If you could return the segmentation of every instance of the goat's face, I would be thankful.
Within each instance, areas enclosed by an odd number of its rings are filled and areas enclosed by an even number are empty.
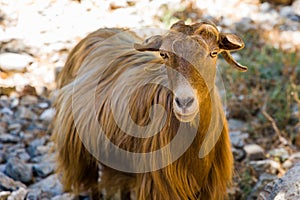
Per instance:
[[[135,44],[135,48],[140,51],[159,51],[161,57],[167,68],[168,79],[173,93],[173,108],[175,116],[182,122],[188,122],[194,119],[198,112],[200,103],[208,96],[209,92],[213,89],[215,80],[217,55],[221,53],[228,62],[242,71],[246,71],[248,69],[236,62],[231,56],[229,51],[241,49],[244,45],[242,41],[238,36],[231,34],[226,34],[220,33],[214,25],[207,23],[198,23],[191,25],[186,25],[181,21],[174,24],[168,34],[162,36],[158,35],[148,38],[141,44]]]

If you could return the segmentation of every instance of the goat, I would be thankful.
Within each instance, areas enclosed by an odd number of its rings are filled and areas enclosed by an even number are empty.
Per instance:
[[[217,55],[221,53],[227,62],[241,71],[246,71],[247,67],[243,66],[234,60],[229,52],[244,48],[243,40],[235,34],[219,32],[215,25],[206,21],[187,26],[182,20],[172,25],[167,34],[151,36],[144,41],[131,30],[115,28],[102,28],[90,34],[76,45],[70,53],[66,63],[58,77],[59,94],[55,103],[56,113],[53,123],[53,139],[56,144],[58,169],[64,189],[76,193],[89,190],[94,199],[100,199],[104,192],[107,199],[119,192],[123,200],[133,198],[140,199],[226,199],[226,190],[231,182],[233,170],[233,159],[227,125],[220,98],[215,85]]]

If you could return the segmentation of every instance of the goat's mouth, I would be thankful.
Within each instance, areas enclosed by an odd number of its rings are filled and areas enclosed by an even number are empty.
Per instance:
[[[194,111],[196,112],[188,113],[184,113],[178,112],[174,110],[174,113],[177,119],[182,122],[190,122],[194,120],[198,112],[198,110]]]

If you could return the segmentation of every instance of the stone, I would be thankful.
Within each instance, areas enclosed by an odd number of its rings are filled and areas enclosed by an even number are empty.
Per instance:
[[[266,12],[265,13],[270,11],[271,7],[271,5],[267,2],[265,2],[260,5],[260,9],[262,12]]]
[[[52,146],[50,145],[53,143],[48,143],[47,145],[39,146],[37,146],[36,151],[37,156],[38,155],[42,155],[47,153],[51,150]]]
[[[267,172],[268,173],[273,174],[277,174],[280,168],[280,164],[278,162],[268,159],[267,160],[251,161],[250,160],[249,165],[253,167],[256,172],[261,173]]]
[[[3,122],[0,122],[0,134],[6,133],[7,131],[7,123]]]
[[[250,30],[255,30],[256,26],[252,19],[247,17],[242,18],[239,22],[237,22],[234,24],[235,25],[235,29],[242,32],[246,32]]]
[[[33,167],[33,172],[38,175],[38,176],[43,178],[49,175],[54,172],[55,168],[55,164],[54,163],[46,162],[48,163],[44,163],[34,164]]]
[[[223,18],[221,22],[222,25],[226,27],[230,27],[233,23],[231,19],[229,18]]]
[[[300,0],[297,0],[293,2],[292,7],[293,12],[297,15],[300,16]]]
[[[38,107],[42,109],[45,109],[49,107],[49,103],[45,102],[42,102],[38,104]]]
[[[8,130],[12,132],[16,132],[16,133],[20,132],[22,128],[22,124],[18,123],[13,123],[8,125]]]
[[[258,200],[271,200],[275,199],[276,200],[299,200],[300,198],[300,172],[299,174],[300,168],[300,163],[297,163],[294,167],[287,171],[285,175],[282,177],[277,179],[270,183],[266,185],[264,189],[259,195]]]
[[[0,194],[0,200],[8,200],[6,199],[10,196],[11,192],[7,191],[1,191]]]
[[[33,57],[30,56],[26,54],[8,53],[3,53],[1,54],[0,55],[0,68],[4,71],[12,71],[23,72],[25,71],[27,66],[34,61]]]
[[[9,115],[13,115],[13,111],[10,109],[6,107],[4,108],[2,108],[0,112],[3,114]]]
[[[37,147],[40,146],[44,145],[46,142],[46,138],[44,137],[40,138],[38,138],[32,141],[27,148],[27,151],[31,157],[33,157],[39,155],[38,150],[37,152]]]
[[[40,189],[28,189],[28,194],[27,192],[26,200],[37,200],[41,199],[40,196],[42,192],[42,190]]]
[[[55,114],[55,110],[54,108],[51,108],[44,110],[40,116],[39,119],[42,120],[49,122],[51,122]]]
[[[291,6],[283,6],[282,8],[281,6],[279,12],[280,16],[281,16],[286,18],[292,15],[293,15],[293,10]]]
[[[247,128],[247,124],[243,121],[236,119],[229,119],[228,122],[229,126],[229,130],[232,131],[241,131]]]
[[[2,134],[0,134],[0,142],[7,143],[18,143],[20,140],[20,138],[16,136],[10,134],[4,133]]]
[[[9,158],[13,158],[14,157],[22,160],[26,162],[30,160],[31,157],[30,156],[25,149],[26,148],[19,148],[17,149],[12,152],[8,154],[8,156],[7,161]]]
[[[243,149],[239,149],[234,147],[232,147],[232,151],[234,158],[236,161],[240,161],[244,159],[246,156],[246,154],[244,150]]]
[[[9,200],[24,200],[28,192],[27,190],[23,188],[19,188],[18,190],[12,192],[11,195],[6,199]]]
[[[38,119],[38,116],[32,111],[28,108],[21,106],[18,109],[17,113],[16,111],[16,117],[17,115],[20,119],[24,119],[31,120],[33,121]]]
[[[289,154],[287,150],[284,148],[276,148],[278,149],[273,149],[268,152],[269,155],[274,158],[281,162],[283,162],[289,158]]]
[[[38,98],[37,96],[29,95],[25,95],[24,97],[23,95],[20,101],[20,105],[24,105],[22,106],[37,104],[38,102]]]
[[[6,164],[5,171],[6,174],[15,180],[20,181],[24,183],[27,183],[31,181],[33,177],[32,171],[32,167],[27,164],[22,160],[19,159],[15,157],[11,158],[10,158]]]
[[[285,169],[289,169],[293,166],[293,162],[290,160],[286,160],[282,165],[283,168]]]
[[[245,139],[249,138],[249,134],[245,133],[243,133],[240,131],[230,131],[230,139],[233,146],[239,148],[243,147],[245,144]]]
[[[292,154],[290,158],[291,159],[295,161],[300,161],[300,152],[298,152],[293,154]]]
[[[13,98],[10,105],[12,109],[13,108],[16,108],[19,104],[20,100],[19,102],[19,98]]]
[[[13,191],[17,190],[17,189],[22,187],[23,188],[27,188],[25,187],[27,186],[22,183],[18,181],[15,181],[11,178],[4,174],[5,173],[0,172],[0,192],[1,190],[3,191],[7,190],[8,191]]]
[[[270,182],[275,180],[276,178],[277,180],[277,176],[275,175],[264,173],[260,175],[258,180],[255,185],[251,193],[248,197],[247,199],[257,199],[258,196],[261,191],[262,191],[266,184],[270,183]]]
[[[52,174],[54,175],[51,175],[46,178],[41,180],[42,181],[37,182],[32,185],[29,186],[30,189],[39,189],[43,191],[48,191],[51,195],[55,196],[57,195],[61,195],[63,190],[63,188],[61,184],[58,179],[57,175],[56,174]]]
[[[49,152],[45,154],[33,157],[31,160],[31,162],[39,164],[37,163],[47,163],[47,162],[51,163],[55,163],[56,161],[56,152],[50,151],[52,152]]]
[[[6,165],[4,164],[0,164],[0,172],[3,172],[4,173]]]
[[[248,160],[260,160],[265,158],[264,149],[260,146],[256,144],[249,144],[244,146],[244,149],[248,158],[250,159]]]
[[[48,200],[53,199],[53,195],[49,192],[45,191],[43,191],[40,189],[28,189],[28,194],[27,192],[26,200]]]

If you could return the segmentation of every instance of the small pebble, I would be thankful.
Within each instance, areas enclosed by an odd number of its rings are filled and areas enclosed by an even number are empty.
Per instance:
[[[27,164],[22,160],[19,159],[15,157],[14,158],[10,158],[6,164],[5,171],[6,174],[15,180],[20,181],[24,183],[27,183],[31,181],[33,177],[32,172],[32,167],[28,164]]]
[[[265,156],[264,149],[260,146],[256,144],[248,144],[244,146],[244,149],[248,158],[251,160],[260,160],[265,158]]]
[[[24,200],[28,192],[27,189],[21,188],[20,188],[17,190],[12,192],[10,196],[9,196],[7,200]]]

